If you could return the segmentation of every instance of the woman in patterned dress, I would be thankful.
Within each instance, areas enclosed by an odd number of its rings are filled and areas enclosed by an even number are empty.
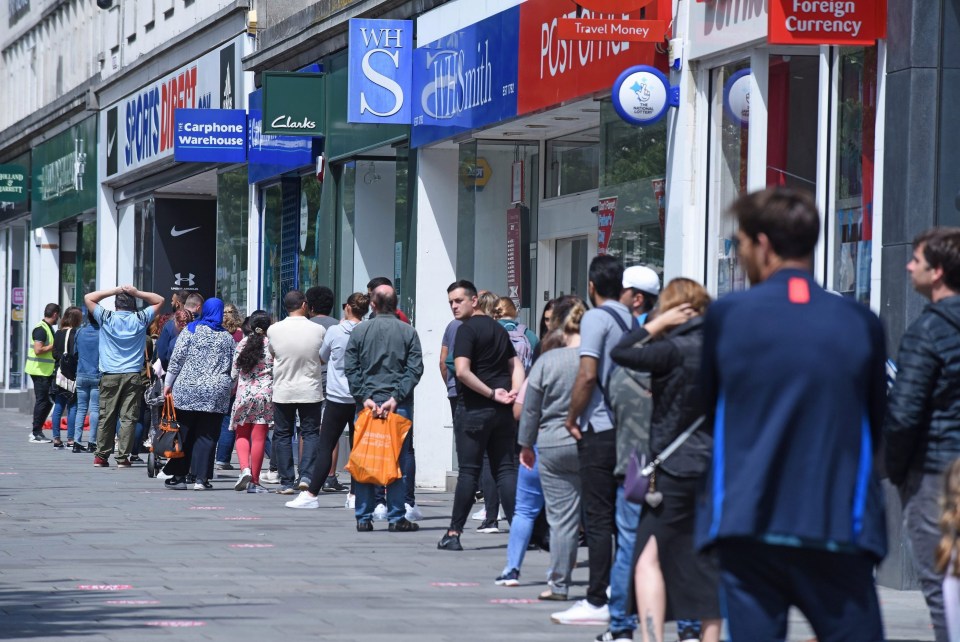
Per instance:
[[[259,309],[251,315],[249,322],[250,334],[239,342],[234,355],[232,371],[232,379],[238,383],[235,401],[233,407],[230,429],[236,431],[236,451],[242,471],[234,490],[241,491],[245,489],[249,493],[269,493],[259,483],[267,434],[273,422],[272,390],[273,386],[273,356],[268,348],[269,342],[266,332],[272,322],[269,314]]]
[[[172,394],[184,442],[184,458],[169,460],[164,471],[173,476],[165,481],[166,487],[172,489],[185,489],[187,468],[195,477],[194,490],[213,489],[209,481],[213,476],[213,453],[224,415],[230,412],[231,378],[231,367],[235,346],[234,339],[222,326],[224,305],[221,299],[212,298],[205,301],[198,319],[190,323],[178,336],[167,370],[165,380],[165,394]]]

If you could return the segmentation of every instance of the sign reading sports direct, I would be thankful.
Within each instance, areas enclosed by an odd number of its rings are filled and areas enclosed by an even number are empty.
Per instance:
[[[843,45],[869,45],[886,36],[886,0],[770,0],[769,11],[769,43],[776,44]]]

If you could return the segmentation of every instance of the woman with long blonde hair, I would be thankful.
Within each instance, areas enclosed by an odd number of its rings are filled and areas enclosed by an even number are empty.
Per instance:
[[[936,554],[936,566],[938,571],[944,574],[942,588],[945,614],[949,640],[954,641],[960,640],[960,459],[955,459],[945,472],[943,494],[941,505],[940,527],[943,535]]]
[[[711,462],[712,436],[703,429],[696,431],[667,459],[655,471],[638,526],[634,556],[635,564],[634,590],[642,640],[648,642],[663,640],[665,620],[702,620],[704,642],[718,642],[720,634],[719,571],[713,560],[696,553],[694,545],[695,505],[699,482]],[[642,327],[627,334],[610,354],[618,365],[651,374],[653,402],[647,460],[653,460],[691,426],[701,420],[704,412],[700,387],[700,366],[703,337],[703,316],[711,300],[703,286],[691,279],[679,278],[671,281],[661,293],[658,313]]]

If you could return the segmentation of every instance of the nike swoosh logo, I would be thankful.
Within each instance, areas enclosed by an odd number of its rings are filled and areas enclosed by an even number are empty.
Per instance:
[[[116,129],[111,136],[108,142],[108,150],[112,149],[115,141],[116,139],[117,134]]]
[[[182,230],[178,230],[175,225],[171,229],[170,234],[172,237],[176,237],[181,236],[190,232],[200,229],[200,226],[195,227]]]

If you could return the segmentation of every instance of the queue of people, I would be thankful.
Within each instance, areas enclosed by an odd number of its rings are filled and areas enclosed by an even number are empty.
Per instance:
[[[784,640],[789,607],[800,608],[820,640],[871,641],[884,639],[874,574],[887,549],[884,507],[875,460],[884,436],[890,480],[899,487],[938,642],[960,637],[960,538],[957,534],[960,499],[960,349],[960,230],[938,229],[918,237],[909,268],[915,287],[933,303],[903,339],[900,368],[888,400],[885,330],[871,310],[826,291],[812,278],[812,257],[820,235],[820,217],[808,193],[778,188],[743,196],[730,209],[739,229],[731,240],[753,287],[714,302],[697,281],[678,277],[665,285],[649,266],[623,266],[615,256],[597,256],[589,266],[588,301],[568,294],[548,303],[536,334],[518,320],[517,302],[458,279],[446,291],[453,318],[443,336],[439,365],[450,401],[459,469],[450,522],[437,543],[439,551],[458,552],[478,496],[485,498],[480,533],[499,532],[499,518],[511,524],[505,563],[493,582],[504,587],[519,587],[525,554],[532,543],[549,550],[550,564],[540,601],[570,601],[579,548],[586,543],[589,567],[585,596],[550,616],[553,623],[605,625],[597,640],[663,641],[667,622],[676,622],[679,640],[719,642],[724,618],[733,640]],[[172,399],[185,456],[168,460],[161,476],[168,490],[209,490],[216,470],[229,470],[234,448],[241,468],[234,489],[257,495],[275,480],[291,509],[318,509],[321,493],[347,491],[336,478],[338,442],[360,413],[414,420],[413,392],[424,372],[419,336],[400,309],[390,280],[380,276],[343,303],[341,321],[332,315],[333,293],[327,288],[287,292],[281,322],[260,309],[243,321],[220,300],[186,292],[174,294],[173,316],[158,317],[164,298],[129,286],[86,294],[85,311],[49,304],[32,336],[27,365],[37,396],[30,442],[49,443],[40,428],[52,408],[54,447],[94,453],[94,467],[129,468],[137,458],[138,428],[147,425],[144,391],[153,386]],[[390,532],[417,532],[422,513],[416,503],[413,429],[397,447],[400,477],[385,485],[354,482],[347,500],[361,533],[385,518]],[[87,415],[91,426],[86,448],[81,441]],[[277,477],[262,469],[267,455]],[[99,303],[114,296],[113,312]]]

